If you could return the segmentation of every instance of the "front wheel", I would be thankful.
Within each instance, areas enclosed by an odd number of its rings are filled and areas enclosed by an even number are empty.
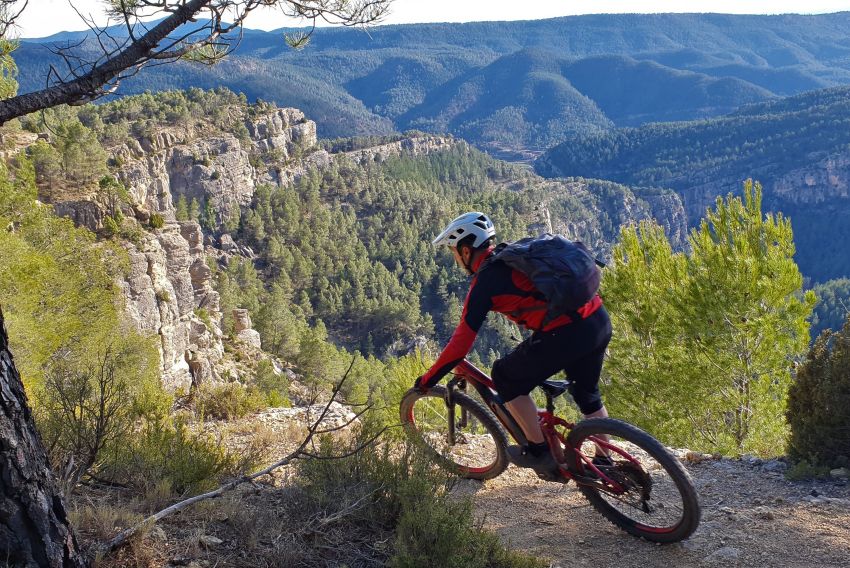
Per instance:
[[[677,542],[690,536],[698,526],[701,513],[696,491],[688,474],[680,462],[657,440],[639,428],[615,419],[601,418],[582,421],[573,428],[567,438],[566,459],[571,472],[593,482],[583,482],[577,479],[579,488],[592,505],[608,520],[631,534],[659,543]],[[600,453],[600,446],[605,447],[605,435],[610,446],[606,448],[611,460],[596,465],[603,479],[587,463]]]
[[[417,389],[410,389],[403,397],[400,406],[400,418],[409,438],[424,449],[439,465],[465,478],[481,480],[491,479],[502,473],[508,465],[506,450],[508,443],[507,435],[492,413],[480,402],[459,391],[453,391],[454,411],[454,435],[450,432],[449,425],[450,412],[446,400],[447,389],[442,386],[436,386],[423,393]]]

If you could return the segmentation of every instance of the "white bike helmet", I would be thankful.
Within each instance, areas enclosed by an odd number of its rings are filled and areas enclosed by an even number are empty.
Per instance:
[[[492,221],[484,214],[480,212],[468,212],[454,219],[432,242],[435,246],[444,245],[452,247],[456,247],[458,242],[471,234],[476,236],[472,244],[473,248],[477,248],[488,239],[495,236],[495,230]]]

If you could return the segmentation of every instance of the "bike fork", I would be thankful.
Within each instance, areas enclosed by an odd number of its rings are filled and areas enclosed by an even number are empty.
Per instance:
[[[449,445],[454,445],[457,443],[456,438],[456,427],[459,426],[462,428],[466,426],[467,422],[467,412],[462,406],[460,419],[457,423],[455,419],[456,406],[455,408],[454,397],[455,389],[465,390],[466,382],[456,378],[449,381],[447,385],[447,389],[445,399],[445,403],[447,408],[448,420],[448,428],[447,441]]]

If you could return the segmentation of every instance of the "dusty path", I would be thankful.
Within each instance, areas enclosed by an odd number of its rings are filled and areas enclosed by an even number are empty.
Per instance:
[[[762,465],[735,460],[710,460],[687,466],[699,493],[703,511],[702,522],[696,533],[687,542],[662,546],[632,537],[609,523],[594,510],[572,484],[564,486],[543,482],[528,472],[511,467],[501,477],[484,483],[465,481],[460,491],[471,493],[485,526],[497,532],[509,546],[551,560],[553,567],[592,566],[596,568],[613,567],[669,568],[693,566],[737,566],[850,568],[850,488],[846,482],[788,482],[781,473],[763,471]]]

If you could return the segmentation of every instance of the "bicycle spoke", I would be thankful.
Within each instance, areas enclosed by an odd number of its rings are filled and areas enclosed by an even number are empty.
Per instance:
[[[424,442],[439,454],[457,466],[469,468],[483,468],[493,463],[497,457],[497,448],[494,440],[474,417],[468,414],[465,426],[461,422],[461,407],[456,408],[455,419],[455,444],[448,444],[448,411],[443,400],[438,398],[422,398],[414,407],[414,421],[422,436]]]
[[[630,442],[612,436],[610,443],[632,458],[634,462],[616,452],[612,452],[613,466],[598,466],[603,473],[622,487],[624,491],[608,490],[599,490],[598,494],[613,508],[640,525],[656,529],[667,529],[675,526],[683,519],[684,511],[682,496],[675,482],[660,463],[643,449]],[[589,438],[582,443],[581,452],[590,457],[595,454],[597,445]]]

